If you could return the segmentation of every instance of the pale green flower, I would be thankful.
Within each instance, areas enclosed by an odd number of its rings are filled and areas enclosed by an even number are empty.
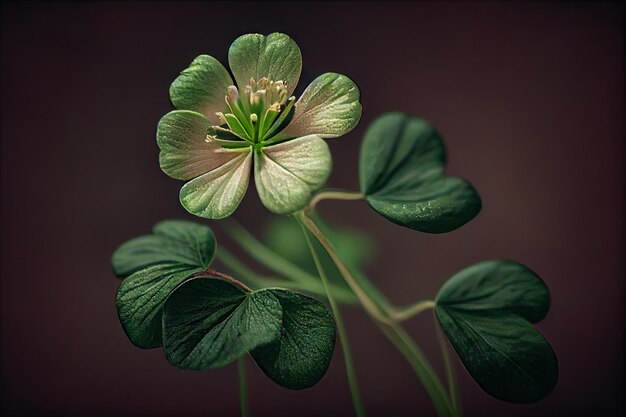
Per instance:
[[[236,39],[229,49],[228,61],[236,82],[216,59],[207,55],[198,56],[170,87],[170,98],[177,109],[164,116],[159,123],[157,131],[161,168],[167,175],[180,180],[190,180],[180,190],[180,201],[188,211],[198,216],[214,219],[224,218],[232,214],[245,194],[253,164],[256,188],[264,205],[273,213],[288,214],[302,208],[308,203],[313,192],[320,188],[332,172],[332,159],[324,138],[340,137],[355,127],[361,116],[358,87],[350,79],[340,74],[326,73],[315,79],[297,100],[292,95],[300,75],[302,62],[300,50],[295,42],[285,34],[275,33],[269,35],[247,34]]]

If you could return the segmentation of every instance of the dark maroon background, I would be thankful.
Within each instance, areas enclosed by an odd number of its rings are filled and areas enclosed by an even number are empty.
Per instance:
[[[551,287],[554,307],[539,327],[552,343],[560,361],[560,380],[553,394],[537,404],[525,406],[503,403],[480,391],[456,360],[464,408],[468,416],[614,416],[623,411],[624,256],[623,103],[623,8],[617,4],[511,3],[355,3],[111,4],[10,4],[2,7],[2,371],[4,416],[238,416],[236,367],[205,373],[184,372],[169,366],[160,350],[142,351],[130,345],[119,324],[113,302],[118,281],[110,272],[109,255],[123,240],[147,232],[153,223],[167,217],[190,217],[178,203],[179,184],[159,171],[155,124],[171,108],[167,93],[170,82],[197,55],[205,52],[225,61],[228,46],[240,33],[284,31],[299,43],[305,60],[300,90],[318,74],[331,70],[348,75],[360,85],[364,110],[362,122],[351,134],[330,142],[336,168],[329,185],[356,189],[359,140],[367,124],[381,111],[400,110],[430,119],[444,135],[449,151],[449,172],[470,178],[483,197],[484,210],[473,222],[445,236],[421,234],[386,222],[361,202],[324,202],[322,215],[370,231],[379,241],[379,253],[368,274],[396,304],[434,296],[444,279],[465,266],[488,258],[512,258],[536,270]],[[359,309],[345,311],[361,386],[369,416],[433,415],[433,409],[408,365]],[[295,393],[275,386],[249,362],[253,416],[350,416],[351,407],[340,353],[338,349],[329,373],[315,388]],[[439,369],[440,362],[430,313],[406,324]],[[235,218],[258,233],[267,214],[252,187]]]

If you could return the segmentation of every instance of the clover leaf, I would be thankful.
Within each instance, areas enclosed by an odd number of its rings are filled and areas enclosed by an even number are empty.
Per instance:
[[[160,164],[163,171],[175,179],[188,181],[180,190],[180,202],[191,214],[212,219],[225,218],[235,211],[247,190],[250,174],[254,173],[255,184],[261,201],[270,211],[280,214],[292,213],[306,206],[314,192],[326,182],[332,170],[332,160],[328,146],[323,139],[342,136],[355,127],[361,116],[360,92],[354,82],[344,75],[329,72],[316,78],[304,91],[299,100],[292,96],[300,76],[302,59],[299,47],[290,37],[280,32],[268,35],[248,34],[236,38],[229,50],[228,59],[235,81],[217,60],[207,55],[200,55],[175,80],[170,89],[171,101],[177,109],[163,116],[157,127],[157,143],[160,149]]]
[[[211,228],[182,220],[169,220],[156,224],[152,234],[135,238],[121,245],[113,254],[112,261],[114,272],[123,279],[117,293],[116,304],[122,326],[132,343],[143,348],[164,347],[167,359],[175,366],[191,370],[206,370],[224,366],[249,352],[268,376],[278,384],[291,389],[302,389],[312,386],[320,380],[329,366],[336,338],[336,329],[333,317],[324,305],[310,297],[280,288],[270,288],[253,291],[235,279],[208,268],[212,261],[217,246]]]
[[[165,303],[163,318],[164,347],[168,360],[177,367],[192,370],[206,370],[225,366],[249,351],[264,372],[279,385],[292,389],[302,389],[312,386],[320,380],[329,366],[334,348],[336,333],[335,322],[327,308],[312,298],[291,291],[275,288],[247,292],[235,283],[214,277],[202,276],[186,281],[172,293]]]
[[[270,344],[258,347],[251,352],[252,356],[262,370],[273,380],[278,384],[289,389],[303,389],[315,385],[323,376],[329,367],[336,340],[336,327],[332,315],[324,305],[313,298],[294,292],[282,289],[268,289],[277,298],[282,308],[282,325],[280,337]]]
[[[272,342],[279,337],[282,319],[282,309],[277,299],[271,292],[262,290],[248,293],[229,282],[219,279],[202,277],[189,280],[172,293],[165,304],[163,319],[163,330],[164,348],[168,360],[177,367],[190,370],[206,370],[225,366],[255,347]]]
[[[428,233],[444,233],[458,228],[476,216],[482,207],[480,197],[471,185],[463,179],[444,175],[445,158],[445,150],[440,136],[425,120],[401,113],[387,113],[377,118],[367,129],[361,147],[359,163],[360,188],[370,206],[381,215],[397,224]]]
[[[517,403],[530,403],[542,399],[552,391],[556,383],[558,374],[557,360],[551,347],[542,335],[532,324],[542,320],[549,309],[550,301],[548,289],[539,277],[523,265],[511,261],[498,260],[481,262],[461,271],[448,280],[441,288],[436,299],[435,314],[446,335],[468,371],[476,381],[487,393],[501,400]]]
[[[124,278],[117,291],[116,306],[121,323],[130,341],[137,346],[143,348],[153,348],[162,346],[161,316],[163,303],[172,290],[189,277],[207,268],[211,262],[215,253],[215,238],[210,228],[182,220],[169,220],[158,223],[153,229],[153,234],[137,237],[121,245],[112,256],[113,271],[119,276]]]

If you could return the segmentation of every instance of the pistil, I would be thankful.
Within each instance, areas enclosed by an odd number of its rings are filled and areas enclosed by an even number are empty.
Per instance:
[[[213,127],[218,144],[223,141],[218,139],[227,139],[232,143],[232,139],[246,141],[253,145],[262,143],[279,132],[292,111],[295,97],[288,97],[287,84],[283,80],[273,81],[265,77],[258,80],[252,79],[241,91],[234,85],[227,88],[225,100],[230,112],[226,113],[217,112],[221,125]],[[232,146],[222,145],[228,147]]]

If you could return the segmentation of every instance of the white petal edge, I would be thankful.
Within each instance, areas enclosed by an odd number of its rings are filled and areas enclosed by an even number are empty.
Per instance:
[[[236,158],[217,168],[185,184],[180,191],[180,201],[184,208],[196,216],[212,219],[221,219],[227,217],[233,213],[240,203],[247,189],[249,181],[252,160],[251,151],[239,153]]]
[[[306,206],[312,197],[312,193],[318,189],[326,182],[332,170],[332,159],[329,148],[325,141],[316,135],[310,135],[262,148],[260,153],[255,153],[255,184],[261,200],[267,209],[278,214],[287,214],[292,213]]]
[[[222,165],[235,158],[238,154],[231,152],[224,152],[223,148],[215,143],[206,143],[207,130],[211,125],[210,120],[200,113],[186,110],[175,110],[165,115],[159,122],[157,128],[157,143],[160,149],[159,161],[161,168],[168,176],[180,180],[188,180],[208,172]]]
[[[362,112],[359,89],[351,79],[343,75],[334,73],[324,73],[312,81],[295,104],[295,112],[293,118],[287,127],[280,133],[279,137],[298,137],[306,135],[316,135],[322,138],[333,138],[341,136],[352,130],[359,122]]]

